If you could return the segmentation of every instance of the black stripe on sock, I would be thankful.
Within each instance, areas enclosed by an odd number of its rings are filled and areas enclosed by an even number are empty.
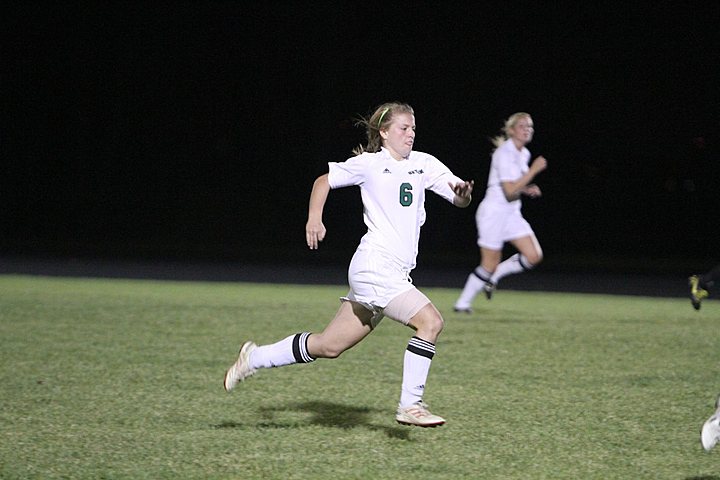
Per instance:
[[[477,272],[477,269],[474,269],[472,273],[478,278],[483,281],[489,283],[490,281],[490,279],[482,276]]]
[[[521,267],[526,271],[533,269],[534,265],[528,262],[527,263],[527,258],[526,258],[522,255],[520,255],[518,260]],[[524,263],[523,259],[524,260],[526,261]]]
[[[307,344],[307,340],[311,333],[304,332],[295,335],[293,339],[292,345],[292,349],[293,355],[297,363],[310,363],[316,359],[308,353]]]
[[[421,356],[423,356],[429,359],[432,359],[435,353],[435,345],[431,343],[414,336],[410,340],[407,347],[407,350],[412,353]]]

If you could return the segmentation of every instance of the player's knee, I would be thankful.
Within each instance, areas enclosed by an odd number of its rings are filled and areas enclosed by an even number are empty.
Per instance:
[[[528,258],[529,263],[534,267],[541,263],[543,259],[543,254],[540,252],[534,254],[529,257]]]
[[[444,327],[444,321],[442,317],[441,316],[437,316],[432,322],[432,326],[431,327],[436,337],[441,333]]]
[[[444,320],[440,314],[435,312],[430,315],[425,315],[419,323],[417,329],[419,334],[425,338],[437,338],[442,331],[444,326]]]
[[[521,255],[520,260],[521,264],[524,269],[528,270],[533,268],[543,261],[543,256],[542,251],[538,249],[534,251],[525,253]]]
[[[480,264],[480,268],[481,267],[490,274],[493,274],[497,268],[499,264],[499,262],[484,262]]]

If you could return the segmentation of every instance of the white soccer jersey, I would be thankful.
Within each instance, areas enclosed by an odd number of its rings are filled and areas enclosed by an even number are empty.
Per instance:
[[[508,202],[504,194],[501,183],[508,181],[516,181],[528,171],[529,167],[530,153],[528,149],[524,147],[520,150],[518,150],[512,140],[508,139],[499,146],[493,153],[486,192],[482,203],[486,204],[486,208],[496,208],[519,211],[521,207],[521,198]]]
[[[364,221],[368,229],[361,241],[361,245],[389,253],[404,267],[411,270],[416,266],[420,228],[424,224],[426,216],[424,205],[426,189],[436,193],[451,203],[455,195],[448,183],[463,182],[434,156],[421,152],[412,151],[406,160],[398,161],[392,158],[388,150],[383,148],[377,153],[364,153],[342,162],[329,162],[329,185],[333,189],[356,185],[360,187],[364,211]]]

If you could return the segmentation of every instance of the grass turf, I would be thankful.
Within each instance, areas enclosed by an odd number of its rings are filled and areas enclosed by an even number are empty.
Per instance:
[[[720,305],[710,300],[696,313],[686,299],[498,291],[490,303],[478,298],[473,316],[451,312],[458,290],[423,289],[444,314],[446,323],[429,376],[425,401],[449,422],[436,430],[407,427],[394,423],[394,411],[399,395],[403,350],[412,331],[386,318],[371,336],[337,359],[262,371],[227,395],[221,387],[223,372],[234,360],[240,342],[248,338],[264,345],[296,332],[321,330],[335,311],[345,287],[0,276],[0,380],[0,478],[96,478],[111,479],[214,478],[312,479],[483,478],[618,478],[720,479],[720,451],[704,452],[699,444],[699,427],[711,413],[719,389],[717,336]]]

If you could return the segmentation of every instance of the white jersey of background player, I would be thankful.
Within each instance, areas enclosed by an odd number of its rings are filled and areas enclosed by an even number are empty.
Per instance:
[[[547,167],[547,161],[543,156],[537,157],[529,166],[530,154],[526,146],[533,139],[534,127],[532,119],[528,113],[518,112],[508,118],[503,129],[504,135],[493,139],[496,148],[493,152],[486,193],[477,210],[476,221],[481,260],[479,265],[469,274],[462,292],[454,307],[456,311],[471,313],[472,302],[479,292],[483,290],[489,301],[500,279],[508,275],[531,269],[543,260],[542,250],[531,227],[521,214],[521,196],[525,195],[533,198],[541,196],[541,189],[536,185],[531,183],[535,176]],[[503,247],[506,242],[511,243],[519,252],[500,263]]]
[[[493,153],[486,191],[485,195],[478,208],[476,216],[480,216],[481,209],[490,213],[496,210],[498,213],[511,214],[521,211],[522,200],[518,198],[511,200],[507,199],[502,187],[502,182],[512,182],[523,176],[529,169],[530,151],[524,146],[518,150],[511,139],[506,139]]]
[[[321,333],[304,332],[292,335],[273,344],[259,346],[249,341],[242,345],[236,362],[227,370],[224,381],[225,390],[230,391],[243,379],[255,373],[257,369],[312,362],[317,358],[336,358],[366,337],[385,315],[410,327],[415,331],[405,350],[401,392],[395,418],[398,423],[426,427],[442,425],[445,421],[442,417],[432,414],[423,400],[425,385],[435,350],[435,344],[444,324],[441,314],[428,298],[412,284],[409,275],[415,265],[420,229],[425,220],[425,189],[432,190],[459,207],[466,207],[471,203],[472,181],[462,181],[437,159],[428,154],[412,151],[415,137],[415,119],[413,109],[405,103],[387,103],[377,108],[368,120],[359,122],[366,127],[368,144],[353,151],[357,156],[341,163],[329,163],[329,172],[316,178],[311,191],[306,229],[306,242],[310,249],[316,249],[327,233],[321,217],[330,189],[356,185],[360,187],[364,208],[364,220],[368,230],[361,240],[348,269],[349,291],[334,317]]]

